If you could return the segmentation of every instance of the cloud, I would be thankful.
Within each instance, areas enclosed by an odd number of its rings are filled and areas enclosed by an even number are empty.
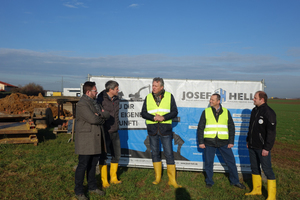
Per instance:
[[[80,2],[76,0],[71,0],[73,1],[69,1],[65,3],[62,4],[65,6],[71,8],[79,8],[77,7],[89,8],[82,2]]]
[[[286,61],[270,55],[264,55],[242,54],[231,52],[226,52],[212,56],[173,56],[161,54],[147,54],[130,56],[128,55],[122,55],[90,57],[76,57],[66,56],[66,52],[39,52],[22,49],[0,49],[0,66],[2,66],[0,77],[3,81],[15,85],[24,84],[24,81],[36,81],[42,85],[47,89],[54,89],[59,90],[62,76],[67,77],[63,80],[68,83],[67,87],[79,87],[80,83],[85,82],[87,74],[111,76],[132,77],[154,77],[159,76],[164,78],[187,79],[205,79],[228,80],[242,80],[259,81],[265,78],[267,85],[267,92],[271,91],[271,96],[286,97],[293,97],[300,94],[300,66],[298,61]],[[10,81],[15,80],[15,82]]]
[[[294,47],[289,49],[288,48],[287,54],[288,56],[299,57],[300,57],[300,47]]]
[[[127,7],[138,7],[140,5],[136,4],[132,4]]]

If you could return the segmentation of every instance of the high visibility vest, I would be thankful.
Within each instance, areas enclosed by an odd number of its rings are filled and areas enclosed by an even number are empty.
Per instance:
[[[162,116],[168,113],[170,113],[171,107],[171,93],[167,92],[165,92],[163,98],[158,107],[151,92],[149,95],[148,93],[147,98],[147,103],[146,101],[147,107],[147,112],[154,116],[157,114],[161,115]],[[159,123],[169,124],[172,124],[172,119],[160,122]],[[157,121],[146,120],[146,124],[154,124],[158,123]]]
[[[216,120],[211,107],[205,109],[206,125],[204,131],[204,138],[213,138],[217,137],[220,139],[229,139],[228,126],[228,111],[226,108],[222,108],[223,110],[223,111],[221,115],[219,115],[218,122]]]

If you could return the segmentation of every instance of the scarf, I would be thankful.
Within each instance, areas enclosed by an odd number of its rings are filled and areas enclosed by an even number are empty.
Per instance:
[[[162,93],[163,95],[165,91],[163,88],[161,91],[156,94],[153,94],[154,96],[155,101],[157,105],[158,106],[159,106],[162,98]]]
[[[82,95],[85,96],[88,100],[92,102],[92,103],[96,109],[98,114],[100,114],[102,112],[102,108],[100,104],[97,103],[97,101],[91,98],[85,94]]]

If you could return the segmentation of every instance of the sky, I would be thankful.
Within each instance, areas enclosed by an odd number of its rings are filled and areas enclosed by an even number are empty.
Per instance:
[[[269,97],[292,98],[300,97],[300,0],[139,0],[6,0],[0,2],[0,81],[19,86],[23,86],[29,83],[37,83],[47,90],[60,91],[64,88],[77,88],[87,80],[88,74],[95,76],[140,77],[152,78],[157,77],[176,79],[229,80],[265,81],[266,86],[265,90]]]

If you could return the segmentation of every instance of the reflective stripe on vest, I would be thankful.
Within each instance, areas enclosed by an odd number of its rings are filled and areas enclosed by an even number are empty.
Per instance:
[[[220,139],[229,139],[228,128],[228,111],[226,108],[222,108],[223,110],[222,114],[220,116],[219,114],[218,123],[216,120],[211,107],[205,109],[206,125],[204,131],[204,138],[213,138],[217,137]]]
[[[147,106],[147,112],[150,114],[156,116],[154,115],[158,114],[162,116],[168,113],[170,113],[171,105],[171,93],[165,91],[163,99],[161,101],[159,106],[158,107],[151,92],[149,95],[148,93],[146,102]],[[158,123],[157,121],[146,120],[146,124],[154,124]],[[159,123],[172,124],[172,119],[168,120],[160,122]]]

